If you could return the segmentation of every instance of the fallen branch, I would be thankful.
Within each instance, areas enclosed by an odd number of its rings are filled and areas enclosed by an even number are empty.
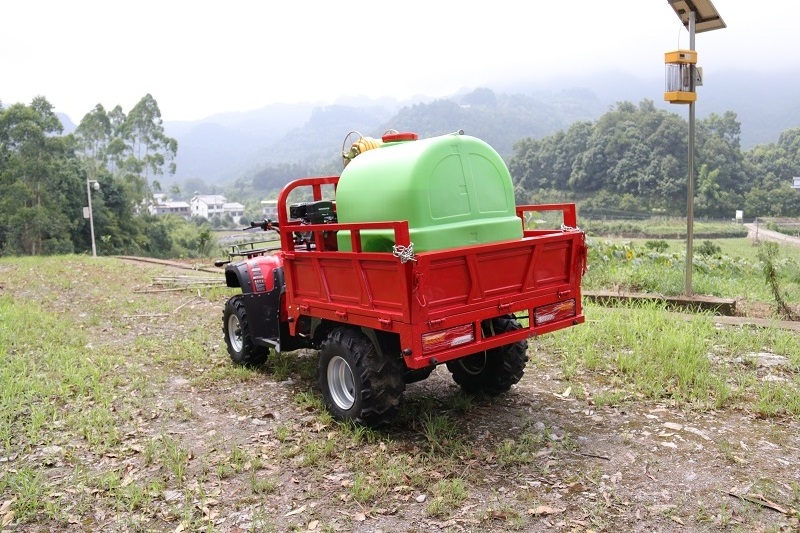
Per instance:
[[[226,279],[219,277],[201,277],[187,276],[174,276],[170,277],[157,277],[153,279],[153,282],[157,284],[199,284],[220,283],[224,283]]]
[[[209,288],[220,287],[225,286],[222,284],[218,284],[214,285],[209,285],[199,286],[195,285],[191,286],[169,288],[151,289],[147,289],[132,291],[137,294],[152,293],[172,292],[179,291],[184,291],[205,288]]]
[[[789,510],[788,510],[773,502],[766,499],[762,494],[748,494],[744,495],[735,493],[731,491],[726,494],[740,499],[775,511],[784,514],[789,514]]]
[[[602,455],[585,452],[574,452],[575,454],[587,457],[596,458],[608,461],[610,461],[610,457]]]
[[[198,295],[197,297],[193,297],[177,307],[170,313],[150,313],[130,315],[123,315],[123,318],[159,318],[168,317],[177,313],[181,309],[187,305],[197,300],[202,298]]]
[[[199,298],[197,297],[193,297],[173,310],[171,314],[174,314],[182,308],[190,303],[194,302]]]

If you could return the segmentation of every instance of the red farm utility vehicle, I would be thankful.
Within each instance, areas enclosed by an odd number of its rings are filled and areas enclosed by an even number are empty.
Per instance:
[[[391,132],[379,140],[358,136],[343,156],[346,165],[340,176],[303,178],[289,183],[278,196],[278,221],[266,219],[251,226],[280,233],[280,247],[235,249],[225,269],[227,285],[242,290],[227,301],[223,314],[223,333],[233,362],[250,365],[265,363],[270,353],[308,348],[319,350],[318,379],[326,407],[336,419],[375,427],[389,423],[398,410],[407,384],[427,378],[437,365],[445,364],[455,382],[467,393],[503,394],[521,379],[527,360],[528,338],[582,323],[581,282],[586,266],[585,234],[577,228],[575,204],[515,205],[510,173],[499,154],[486,143],[462,132],[419,140],[416,134]],[[561,211],[559,228],[532,229],[532,220],[546,216]]]

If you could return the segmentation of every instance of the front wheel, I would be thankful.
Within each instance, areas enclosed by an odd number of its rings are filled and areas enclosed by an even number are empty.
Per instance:
[[[229,355],[234,363],[244,365],[259,365],[266,362],[269,352],[268,348],[255,344],[250,329],[248,316],[242,300],[242,296],[238,295],[231,298],[227,301],[223,312],[223,331]]]
[[[332,331],[322,343],[318,369],[318,379],[325,405],[333,417],[340,421],[350,421],[370,427],[378,427],[388,424],[397,415],[405,387],[400,359],[394,360],[389,356],[381,356],[367,337],[360,331],[348,328],[337,328]]]
[[[466,393],[473,394],[483,393],[491,396],[495,396],[506,392],[523,377],[525,366],[528,360],[527,351],[527,341],[523,340],[448,362],[446,365],[454,380]],[[522,328],[515,318],[501,317],[492,320],[493,334],[499,334]]]

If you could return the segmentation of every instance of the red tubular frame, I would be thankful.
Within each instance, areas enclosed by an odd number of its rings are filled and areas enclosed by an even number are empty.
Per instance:
[[[412,243],[407,220],[363,223],[306,224],[288,220],[287,203],[290,192],[300,187],[312,187],[314,201],[322,200],[322,185],[338,185],[338,177],[296,179],[279,194],[279,227],[286,285],[286,301],[291,335],[297,334],[297,325],[303,315],[398,334],[406,365],[414,369],[444,362],[584,322],[581,301],[580,284],[586,257],[584,234],[576,228],[575,204],[553,204],[516,207],[516,213],[524,224],[524,213],[532,211],[563,211],[565,228],[557,230],[524,230],[522,239],[418,253],[413,261],[402,263],[400,258],[385,252],[363,252],[359,232],[371,229],[392,229],[397,245],[408,246]],[[472,323],[475,334],[475,341],[427,355],[422,354],[422,335]],[[575,299],[576,316],[538,326],[533,322],[534,308],[570,299]],[[522,329],[488,337],[482,335],[482,322],[511,313],[526,313],[529,321]],[[326,250],[323,232],[350,230],[352,251]],[[312,232],[316,247],[294,246],[294,232]]]

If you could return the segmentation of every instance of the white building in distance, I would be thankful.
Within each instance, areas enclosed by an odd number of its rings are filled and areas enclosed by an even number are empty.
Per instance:
[[[159,193],[153,195],[153,199],[152,202],[148,202],[147,208],[150,214],[155,215],[163,215],[170,214],[180,216],[186,219],[191,217],[190,205],[188,203],[181,201],[172,201],[164,194]]]
[[[244,210],[244,206],[237,202],[227,202],[227,199],[221,195],[194,195],[190,201],[191,211],[191,216],[197,216],[209,219],[216,215],[223,216],[228,213],[232,218],[234,223],[238,224],[240,219],[243,215]]]
[[[264,219],[270,220],[274,222],[278,221],[278,200],[261,200],[262,212]]]

